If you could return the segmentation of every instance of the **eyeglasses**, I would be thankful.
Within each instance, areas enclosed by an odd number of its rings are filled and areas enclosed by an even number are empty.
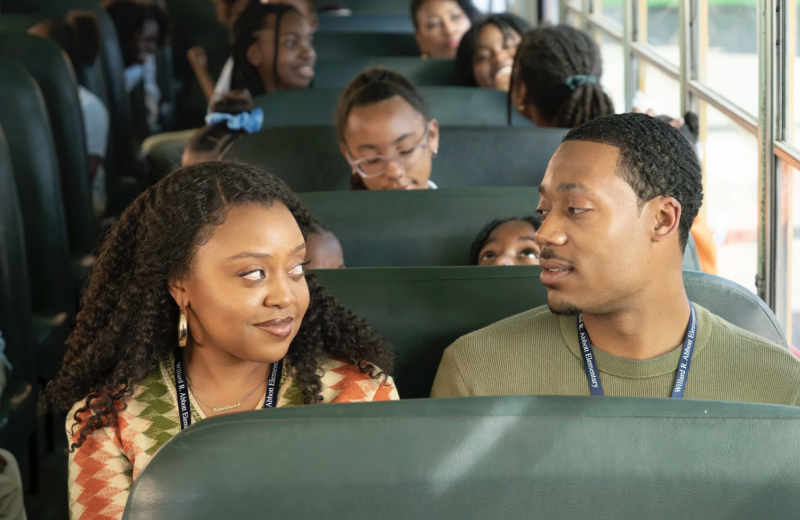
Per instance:
[[[350,165],[362,178],[369,179],[379,177],[385,174],[388,168],[389,163],[393,162],[405,170],[413,167],[419,162],[423,155],[429,144],[429,130],[426,125],[425,133],[421,141],[407,148],[400,150],[395,154],[390,156],[377,155],[373,155],[355,160],[353,160],[348,149],[347,154],[347,159]]]

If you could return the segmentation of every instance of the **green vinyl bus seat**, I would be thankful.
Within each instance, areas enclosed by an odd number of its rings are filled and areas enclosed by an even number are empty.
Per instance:
[[[302,164],[318,153],[336,154],[323,166],[326,170],[348,168],[338,151],[338,141],[330,127],[335,124],[336,112],[342,89],[318,89],[283,91],[255,98],[256,104],[265,111],[265,119],[262,132],[272,129],[288,129],[296,127],[320,126],[329,128],[318,130],[320,140],[305,143],[305,135],[289,132],[285,139],[293,148],[281,147],[277,149],[282,161],[298,161]],[[431,114],[442,126],[456,126],[508,128],[506,116],[506,96],[499,91],[461,87],[420,87],[431,108]],[[180,159],[183,151],[194,130],[153,135],[142,146],[153,166],[155,175],[159,177],[180,167]],[[551,149],[548,159],[557,146],[553,144],[556,135],[563,137],[565,129],[539,129],[543,142],[527,140],[522,148],[502,159],[523,166],[532,154],[538,154],[541,149]],[[483,141],[472,148],[463,147],[470,155],[459,155],[459,166],[475,171],[474,152],[489,156],[500,155],[495,152],[514,143],[503,144],[504,134],[498,134],[495,141]],[[514,127],[525,127],[534,132],[535,127],[514,110],[512,121]],[[253,154],[261,154],[260,147],[265,146],[275,149],[275,145],[261,143],[258,137],[248,137],[244,140],[258,141]],[[305,187],[300,191],[324,191],[332,188],[317,185]],[[349,173],[336,185],[347,187],[349,183]],[[322,147],[323,152],[315,152],[312,147]],[[460,183],[452,186],[467,186],[476,184]],[[518,182],[509,178],[508,186]],[[238,141],[234,148],[242,146]],[[447,164],[443,159],[437,162]]]
[[[346,32],[319,32],[314,34],[314,47],[317,54],[318,60],[346,59],[358,57],[397,56],[419,57],[421,54],[414,35],[409,33],[367,32],[350,33]]]
[[[444,349],[460,337],[506,318],[546,304],[546,290],[539,280],[541,270],[537,267],[510,266],[506,267],[390,268],[352,269],[316,271],[317,279],[348,308],[363,318],[395,348],[397,361],[394,373],[402,399],[428,397]],[[788,349],[784,334],[775,317],[766,305],[753,294],[740,286],[722,278],[697,272],[685,271],[684,282],[690,299],[731,323]]]
[[[31,312],[31,305],[25,252],[23,223],[11,163],[10,153],[2,130],[0,130],[0,332],[6,344],[5,353],[14,369],[8,374],[8,383],[0,395],[0,445],[20,456],[30,447],[32,475],[36,474],[36,455],[35,442],[36,420],[36,380],[34,362],[34,345]]]
[[[123,520],[299,519],[362,520],[370,519],[505,520],[596,519],[633,520],[795,518],[800,508],[800,407],[710,401],[604,397],[518,396],[461,398],[296,407],[242,413],[199,421],[166,443],[133,483]]]
[[[539,186],[550,159],[566,133],[566,129],[453,126],[441,126],[439,153],[433,164],[432,180],[441,188]],[[331,127],[271,128],[239,139],[224,156],[224,160],[240,160],[257,164],[286,181],[295,192],[348,190],[352,171],[340,152],[335,129]]]
[[[390,56],[374,58],[353,58],[338,60],[325,60],[317,62],[315,69],[314,88],[344,88],[357,76],[367,68],[373,66],[381,66],[402,74],[412,81],[416,86],[459,86],[454,60],[448,59],[423,59],[419,57]]]
[[[58,162],[44,98],[36,82],[21,65],[0,57],[0,76],[4,95],[0,97],[0,126],[7,129],[6,134],[24,225],[28,269],[36,338],[36,372],[43,380],[52,378],[60,366],[69,323],[74,315],[76,303],[72,280],[71,263],[63,206]]]
[[[307,193],[301,195],[317,220],[332,230],[342,243],[346,265],[353,268],[362,267],[461,266],[469,265],[469,253],[472,242],[485,225],[498,218],[521,217],[535,214],[539,198],[538,189],[534,187],[504,187],[500,188],[465,188],[434,190],[398,191],[342,191]],[[684,259],[684,270],[701,271],[694,240],[690,237]]]
[[[377,14],[354,14],[350,16],[320,15],[319,33],[326,32],[355,33],[383,33],[414,34],[415,30],[413,22],[407,9],[405,13],[397,15]]]
[[[341,0],[334,3],[349,9],[355,15],[367,14],[388,15],[394,15],[392,16],[403,15],[410,16],[409,2],[405,2],[396,0]]]
[[[507,113],[507,94],[496,90],[465,87],[434,87],[420,87],[421,93],[429,105],[431,117],[436,118],[441,125],[478,126],[508,126]],[[304,90],[287,90],[256,97],[254,102],[265,111],[264,128],[296,126],[335,125],[337,108],[342,89],[311,88]],[[515,126],[532,126],[532,123],[513,111],[512,122]]]
[[[86,265],[94,247],[95,230],[92,205],[84,124],[74,71],[62,50],[52,42],[22,33],[0,34],[0,55],[23,65],[36,81],[44,95],[59,162],[62,192],[67,225],[71,257],[81,259],[75,264],[79,280],[86,272],[82,267]]]
[[[534,187],[516,188],[471,188],[407,191],[350,191],[307,193],[302,195],[315,218],[333,231],[342,243],[346,265],[353,268],[364,267],[462,266],[469,265],[470,246],[477,235],[486,224],[497,218],[534,215],[539,200],[538,189]]]

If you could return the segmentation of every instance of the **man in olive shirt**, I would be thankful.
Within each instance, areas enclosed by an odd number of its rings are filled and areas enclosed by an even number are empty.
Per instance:
[[[788,351],[727,322],[688,300],[682,279],[682,259],[692,223],[703,201],[701,170],[692,147],[678,131],[658,119],[641,114],[623,114],[596,119],[569,133],[551,160],[540,188],[539,211],[544,221],[535,238],[541,249],[542,284],[546,285],[549,305],[520,314],[458,339],[445,352],[432,389],[432,397],[503,395],[595,395],[687,398],[800,405],[800,362]]]

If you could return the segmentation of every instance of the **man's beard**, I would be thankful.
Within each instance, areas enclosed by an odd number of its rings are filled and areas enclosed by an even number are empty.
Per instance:
[[[551,305],[548,305],[552,313],[556,315],[563,316],[577,316],[584,313],[582,310],[573,304],[566,303],[559,308],[555,308]]]

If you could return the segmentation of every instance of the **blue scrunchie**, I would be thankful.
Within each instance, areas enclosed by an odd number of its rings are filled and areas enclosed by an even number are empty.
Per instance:
[[[207,125],[211,126],[225,121],[228,129],[236,131],[243,131],[250,134],[258,132],[262,127],[264,119],[264,114],[262,108],[256,108],[250,112],[245,112],[235,115],[224,113],[211,113],[206,116],[205,121]]]
[[[576,90],[578,86],[585,84],[598,84],[598,78],[594,76],[586,75],[573,75],[566,78],[565,81],[566,85],[572,90]]]

